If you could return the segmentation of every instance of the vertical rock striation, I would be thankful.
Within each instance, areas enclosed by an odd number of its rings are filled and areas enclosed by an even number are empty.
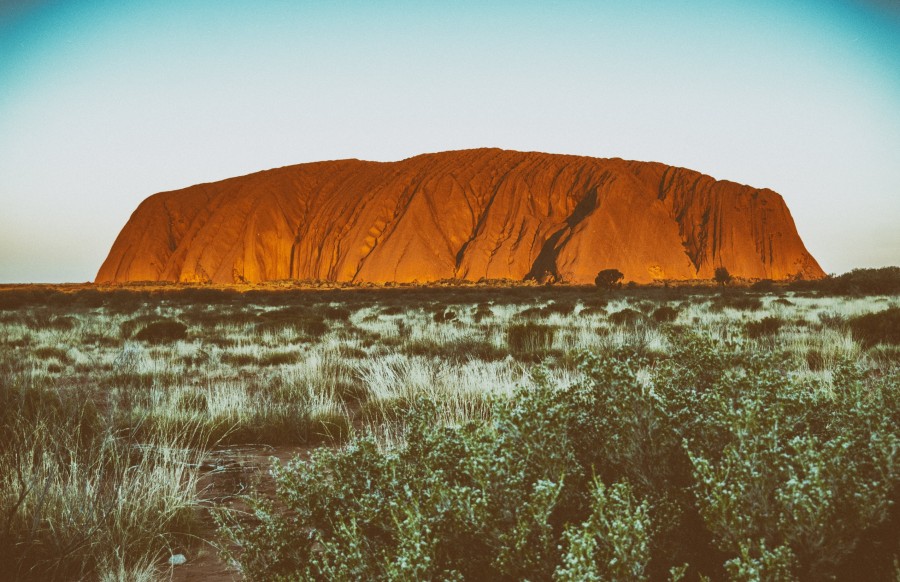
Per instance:
[[[631,281],[709,279],[720,265],[741,278],[822,278],[823,271],[803,245],[785,203],[779,194],[712,178],[690,170],[653,163],[486,149],[420,155],[400,162],[384,163],[348,160],[302,164],[153,195],[141,203],[122,230],[96,277],[97,282],[152,281],[235,283],[288,279],[366,282],[425,282],[449,279],[553,277],[571,283],[590,283],[600,269],[617,268]]]

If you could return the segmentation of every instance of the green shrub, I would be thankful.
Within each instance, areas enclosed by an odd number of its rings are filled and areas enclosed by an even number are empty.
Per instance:
[[[726,267],[717,267],[714,272],[713,280],[720,285],[724,286],[731,282],[733,278]]]
[[[351,313],[348,309],[341,307],[327,306],[322,309],[322,315],[326,320],[341,321],[349,321]]]
[[[900,468],[895,461],[900,439],[893,427],[900,421],[900,384],[895,376],[866,377],[863,371],[845,363],[836,367],[831,386],[816,386],[786,373],[793,360],[788,354],[758,352],[675,331],[670,354],[651,365],[628,348],[581,358],[582,381],[567,387],[552,387],[541,369],[533,371],[536,386],[494,403],[489,421],[444,426],[436,403],[409,402],[403,413],[407,431],[389,447],[368,436],[356,437],[344,449],[315,451],[311,458],[276,467],[277,498],[251,497],[256,523],[219,513],[222,530],[237,550],[233,556],[251,578],[347,579],[664,579],[671,571],[695,579],[826,579],[851,570],[862,579],[884,579],[894,568],[888,551],[874,557],[854,552],[864,544],[892,544],[888,519],[892,497],[900,484]]]
[[[647,533],[651,530],[648,505],[646,501],[638,503],[625,483],[616,484],[608,488],[599,480],[595,480],[592,493],[592,511],[590,516],[581,526],[569,526],[564,533],[565,552],[553,578],[560,582],[579,582],[587,580],[622,580],[639,581],[648,579],[647,569],[650,559],[650,550]]]
[[[773,280],[769,279],[762,279],[755,282],[749,287],[754,291],[767,293],[775,290],[775,284]]]
[[[611,313],[609,317],[610,322],[617,325],[630,326],[634,326],[647,320],[646,316],[637,310],[626,308],[617,312]]]
[[[756,543],[749,541],[740,545],[740,555],[726,562],[725,567],[731,581],[738,582],[758,582],[762,580],[787,581],[795,579],[793,572],[795,568],[795,559],[789,547],[781,546],[771,550],[766,547],[764,539]]]
[[[590,313],[601,313],[605,314],[607,305],[610,303],[606,296],[596,296],[587,298],[582,301],[583,308],[580,312],[581,314]]]
[[[827,312],[819,312],[817,316],[821,324],[825,327],[840,329],[844,328],[847,323],[846,318],[840,314]]]
[[[427,356],[453,362],[463,362],[474,359],[486,361],[497,361],[508,357],[508,352],[485,340],[464,337],[451,342],[440,342],[428,339],[411,340],[402,344],[402,351],[407,354]]]
[[[179,315],[179,319],[191,325],[200,327],[214,337],[222,332],[215,329],[216,326],[225,325],[231,326],[252,324],[258,322],[258,316],[250,309],[232,309],[227,307],[207,306],[197,306],[189,305]]]
[[[598,315],[606,316],[607,312],[605,306],[599,305],[589,305],[591,306],[586,306],[581,310],[579,312],[579,316]]]
[[[32,352],[35,357],[42,360],[55,359],[65,363],[69,361],[68,352],[64,349],[51,346],[47,346],[36,349]]]
[[[525,309],[516,315],[521,319],[535,319],[546,316],[547,314],[542,307],[531,307]]]
[[[449,309],[445,309],[436,311],[433,315],[433,321],[437,323],[445,323],[455,321],[457,318],[457,314],[453,310]]]
[[[289,351],[275,350],[266,353],[260,357],[258,363],[263,366],[277,366],[291,364],[297,362],[299,358],[299,353],[294,351]]]
[[[556,328],[552,326],[530,322],[510,324],[507,331],[507,342],[510,349],[514,354],[529,356],[544,353],[551,348],[555,336]]]
[[[517,314],[520,319],[533,319],[547,317],[552,314],[566,315],[572,312],[575,307],[574,303],[566,301],[554,301],[545,306],[538,306],[527,308]]]
[[[132,339],[135,333],[139,330],[154,322],[159,320],[159,318],[153,315],[149,315],[145,314],[126,320],[119,325],[120,334],[123,339]]]
[[[0,311],[10,310],[8,311],[18,310],[24,307],[38,305],[59,304],[61,299],[65,298],[65,294],[55,289],[43,288],[29,285],[16,288],[6,289],[0,290]]]
[[[187,328],[183,323],[173,320],[166,320],[156,321],[146,326],[133,336],[138,340],[156,344],[173,342],[187,338]]]
[[[865,347],[869,347],[879,344],[900,344],[900,308],[893,307],[880,312],[867,314],[851,319],[848,323],[854,338]]]
[[[652,312],[652,319],[658,323],[666,323],[674,321],[678,315],[678,310],[670,306],[664,305]]]
[[[815,371],[822,371],[825,367],[825,359],[821,351],[816,349],[809,349],[806,354],[806,361],[810,370]]]
[[[900,365],[900,345],[890,345],[878,344],[868,350],[868,355],[877,365],[885,367]]]
[[[716,439],[691,439],[688,447],[694,469],[699,508],[718,548],[740,560],[746,552],[765,562],[763,547],[775,548],[773,559],[781,569],[790,561],[779,547],[786,546],[795,558],[794,573],[805,579],[826,579],[834,575],[841,560],[849,556],[867,531],[886,519],[892,489],[897,485],[900,472],[891,459],[900,441],[889,427],[892,412],[877,409],[896,399],[897,385],[886,385],[863,397],[858,372],[847,367],[835,374],[836,396],[830,400],[793,384],[772,358],[755,357],[742,375],[723,378],[721,388],[732,405],[701,413],[718,432]]]
[[[479,304],[473,313],[473,319],[475,323],[479,323],[485,319],[494,316],[489,304],[483,303]]]
[[[748,322],[745,326],[745,331],[748,338],[755,339],[771,336],[779,332],[784,323],[783,319],[776,316],[768,316],[758,321]]]
[[[51,318],[47,327],[59,331],[72,331],[77,325],[77,319],[71,316],[57,316]]]
[[[729,308],[741,311],[757,311],[763,308],[762,300],[758,297],[751,295],[739,293],[733,294],[724,294],[714,300],[710,310],[713,311],[720,311],[725,308]]]
[[[277,331],[288,328],[296,330],[309,337],[318,337],[325,334],[328,330],[325,313],[306,307],[285,307],[278,309],[261,313],[257,316],[261,322],[256,328],[260,331]]]
[[[599,272],[595,278],[595,286],[601,289],[607,290],[621,287],[621,281],[624,277],[624,274],[620,271],[616,269],[604,269]]]
[[[891,295],[900,294],[900,267],[893,266],[891,267],[864,269],[856,269],[835,277],[829,277],[820,281],[804,282],[797,282],[796,287],[803,289],[815,289],[826,293],[840,295],[882,294]]]
[[[558,491],[563,459],[556,458],[561,448],[558,429],[544,434],[518,422],[512,410],[506,421],[513,424],[496,437],[472,424],[453,429],[439,428],[426,404],[420,403],[403,447],[392,454],[383,453],[372,439],[361,438],[340,451],[318,450],[308,462],[297,461],[275,470],[277,485],[291,517],[259,498],[254,502],[261,521],[256,527],[223,520],[224,530],[246,548],[239,558],[255,580],[293,574],[312,579],[345,579],[350,575],[365,579],[474,579],[496,575],[520,578],[543,570],[545,580],[553,571],[557,551],[552,525],[548,522]],[[536,457],[530,463],[514,451],[532,446]]]

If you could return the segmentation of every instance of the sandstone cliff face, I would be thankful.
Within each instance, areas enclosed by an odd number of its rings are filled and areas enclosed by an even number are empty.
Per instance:
[[[425,282],[449,279],[555,277],[566,282],[591,283],[599,270],[617,267],[630,281],[711,278],[716,267],[724,266],[735,276],[751,278],[819,278],[825,274],[801,242],[788,209],[777,193],[714,179],[690,170],[653,163],[486,149],[422,155],[395,163],[346,160],[290,166],[151,196],[140,205],[120,233],[97,276],[96,282],[155,281],[235,283],[288,279],[369,282]]]

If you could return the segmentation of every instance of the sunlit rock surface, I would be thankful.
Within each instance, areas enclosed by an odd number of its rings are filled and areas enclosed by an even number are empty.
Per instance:
[[[655,163],[487,149],[421,155],[403,161],[387,163],[347,160],[312,163],[280,168],[150,196],[136,210],[119,235],[97,276],[96,282],[155,281],[234,283],[289,279],[367,282],[427,282],[448,279],[553,279],[575,283],[590,283],[601,269],[617,268],[631,281],[710,279],[716,267],[725,266],[733,276],[749,278],[821,278],[824,273],[803,245],[782,196],[772,191],[714,179],[694,171]]]

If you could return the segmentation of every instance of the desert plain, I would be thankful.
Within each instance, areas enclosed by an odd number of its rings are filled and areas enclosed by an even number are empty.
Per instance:
[[[147,284],[58,286],[4,286],[0,291],[0,559],[13,579],[187,580],[364,579],[598,580],[603,579],[888,579],[898,572],[900,375],[898,271],[891,269],[857,271],[817,281],[638,286],[546,285],[494,282],[388,286],[284,282],[237,286]]]

